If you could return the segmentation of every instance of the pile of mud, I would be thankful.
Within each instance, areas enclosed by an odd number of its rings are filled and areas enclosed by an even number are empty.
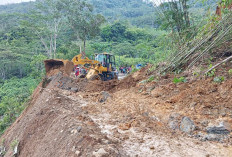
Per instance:
[[[232,121],[231,119],[232,115],[231,100],[232,85],[231,78],[221,83],[216,83],[211,79],[205,79],[203,80],[197,80],[190,82],[177,84],[170,82],[161,86],[157,85],[154,89],[149,92],[141,92],[139,85],[133,88],[123,89],[110,93],[106,101],[102,102],[98,101],[100,96],[106,93],[77,93],[93,104],[88,104],[85,108],[89,114],[93,115],[94,121],[98,123],[106,134],[113,139],[118,139],[126,152],[130,152],[130,156],[199,156],[229,156],[232,152]]]
[[[3,135],[0,140],[3,141],[0,147],[5,152],[5,156],[86,156],[112,156],[126,156],[120,145],[116,142],[103,134],[100,129],[92,120],[88,115],[88,112],[82,110],[81,106],[85,104],[79,96],[72,97],[68,96],[78,92],[91,93],[105,91],[115,91],[117,87],[124,90],[130,86],[123,86],[129,82],[134,84],[139,80],[145,77],[146,69],[144,68],[135,74],[140,78],[136,78],[134,74],[121,81],[116,80],[108,81],[89,81],[86,79],[77,79],[69,77],[67,73],[71,72],[64,67],[69,64],[62,61],[56,61],[50,60],[45,62],[46,66],[47,76],[40,84],[34,92],[32,96],[30,104],[16,121]]]
[[[139,81],[140,81],[147,78],[150,66],[147,66],[132,74],[121,80],[112,80],[108,81],[96,80],[92,81],[85,78],[74,78],[67,75],[61,70],[64,68],[60,67],[58,68],[53,70],[49,70],[49,71],[45,80],[44,78],[43,84],[47,84],[42,86],[45,87],[49,84],[50,84],[55,87],[57,87],[63,89],[70,90],[75,89],[76,91],[83,92],[99,92],[104,91],[115,92],[119,90],[131,88],[129,87],[135,87]],[[53,81],[52,82],[52,83],[49,82]]]
[[[52,75],[54,76],[47,78],[43,80],[43,84],[47,84],[46,85],[42,87],[44,87],[48,86],[53,87],[51,86],[56,87],[62,89],[69,90],[73,90],[76,92],[95,92],[106,91],[110,91],[116,87],[118,83],[118,80],[105,81],[97,80],[92,81],[85,78],[78,78],[78,79],[67,76],[60,72],[56,75]]]
[[[117,86],[115,86],[115,88],[110,91],[114,91],[114,92],[119,90],[126,89],[133,87],[137,87],[135,86],[141,81],[145,79],[149,76],[150,73],[151,75],[150,68],[153,66],[149,65],[147,66],[142,68],[138,71],[134,73],[129,75],[123,79],[118,82]]]

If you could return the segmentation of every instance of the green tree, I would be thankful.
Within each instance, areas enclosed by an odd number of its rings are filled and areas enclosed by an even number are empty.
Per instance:
[[[189,7],[187,4],[187,1],[189,0],[183,0],[175,1],[173,0],[168,2],[162,1],[162,2],[158,8],[160,8],[159,11],[163,12],[159,15],[163,15],[162,18],[163,23],[162,23],[165,28],[170,28],[174,31],[176,31],[179,33],[187,28],[191,27],[190,26],[189,9],[188,11]]]
[[[126,26],[119,22],[117,22],[112,25],[108,25],[102,28],[101,33],[100,32],[101,37],[103,40],[104,41],[120,41],[124,40],[125,36],[125,32],[127,28]]]
[[[62,3],[63,9],[67,17],[68,21],[68,22],[78,39],[82,40],[84,44],[84,51],[85,53],[86,43],[87,39],[91,39],[95,37],[99,34],[100,30],[100,25],[105,22],[105,18],[102,15],[98,14],[94,14],[93,10],[93,6],[88,3],[84,0],[78,0],[80,1],[72,0],[62,0]]]
[[[44,48],[46,53],[49,58],[56,58],[57,43],[57,39],[59,35],[61,28],[65,22],[65,18],[63,14],[60,10],[60,1],[56,0],[45,0],[43,1],[36,1],[36,9],[31,11],[29,14],[25,14],[26,18],[23,22],[22,20],[22,25],[28,29],[29,29],[38,37],[41,42],[41,43]]]

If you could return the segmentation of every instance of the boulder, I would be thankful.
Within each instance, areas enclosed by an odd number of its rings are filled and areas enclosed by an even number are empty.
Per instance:
[[[168,124],[169,128],[173,130],[178,130],[179,129],[179,125],[178,121],[169,121]]]
[[[97,151],[93,152],[93,156],[98,157],[108,156],[107,155],[109,154],[102,148],[101,148]]]
[[[78,88],[72,87],[70,90],[73,92],[78,92]]]
[[[169,128],[173,130],[178,130],[179,128],[179,124],[180,114],[176,113],[172,113],[169,117],[168,124]]]
[[[199,132],[194,136],[197,138],[201,140],[202,141],[215,141],[222,142],[229,138],[229,136],[228,135],[214,134],[208,134],[204,132]]]
[[[226,122],[220,122],[219,125],[215,126],[216,125],[210,126],[209,125],[206,129],[206,130],[208,134],[230,134],[230,133],[232,129],[230,124]]]
[[[180,128],[180,130],[186,133],[190,134],[195,130],[195,126],[193,121],[188,117],[183,117],[181,121]]]
[[[228,139],[228,136],[224,135],[216,134],[206,134],[208,135],[203,136],[202,140],[204,141],[208,140],[206,141],[216,141],[223,142],[223,140]]]
[[[110,96],[110,94],[108,92],[104,91],[102,91],[101,94],[101,99],[100,97],[99,102],[105,102]]]

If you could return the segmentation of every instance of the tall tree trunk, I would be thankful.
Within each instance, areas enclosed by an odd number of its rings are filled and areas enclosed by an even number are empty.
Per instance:
[[[53,49],[52,51],[53,47],[52,49],[53,46],[51,45],[53,44],[52,39],[52,35],[50,35],[50,49],[49,50],[52,58],[54,58]]]
[[[54,44],[53,48],[54,58],[56,58],[56,48],[57,42],[56,44],[57,40],[56,42],[57,36],[57,34],[54,34]]]
[[[187,5],[187,0],[182,0],[182,2],[181,0],[182,4],[184,16],[186,27],[189,27],[190,26],[190,22],[188,10]]]
[[[86,50],[86,40],[84,40],[84,54]]]
[[[39,37],[42,44],[44,46],[48,57],[51,58],[52,56],[47,44],[42,36],[42,34],[41,36],[39,32],[35,30],[36,33],[38,37]]]

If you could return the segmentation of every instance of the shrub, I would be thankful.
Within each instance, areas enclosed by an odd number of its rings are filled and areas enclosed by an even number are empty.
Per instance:
[[[231,68],[228,72],[229,75],[232,76],[232,70]]]
[[[149,77],[147,81],[150,82],[154,80],[155,78],[155,76],[153,75]]]
[[[176,78],[176,76],[173,80],[173,83],[177,84],[175,83],[187,82],[186,78],[184,77]]]
[[[224,81],[226,79],[222,76],[217,76],[219,77],[214,77],[214,80],[213,81],[217,83],[220,83]]]

